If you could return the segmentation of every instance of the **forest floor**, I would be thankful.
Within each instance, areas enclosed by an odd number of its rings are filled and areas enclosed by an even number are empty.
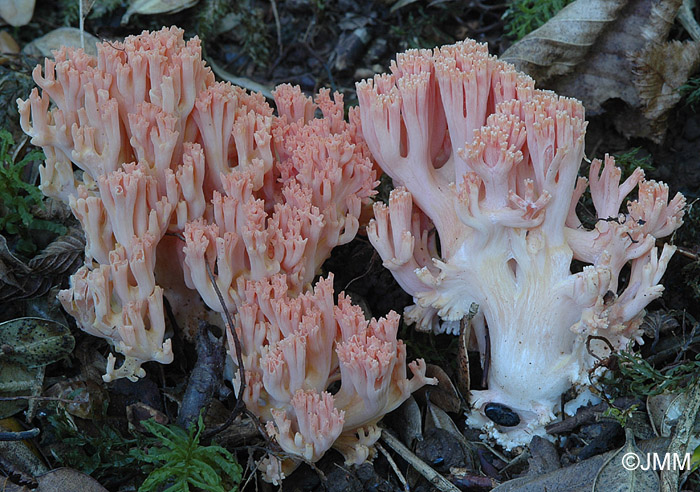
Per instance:
[[[420,357],[442,370],[441,395],[419,392],[412,403],[385,417],[382,424],[400,438],[413,434],[423,438],[407,453],[385,441],[372,464],[345,468],[341,455],[332,450],[313,468],[303,465],[283,483],[283,490],[501,490],[587,490],[629,480],[645,480],[605,463],[616,451],[635,440],[642,450],[663,450],[679,443],[679,426],[684,417],[696,423],[686,430],[699,445],[700,415],[686,415],[694,385],[700,376],[700,190],[700,53],[688,64],[644,65],[662,75],[672,94],[663,107],[653,114],[635,82],[638,72],[620,73],[615,82],[596,74],[618,70],[592,55],[611,45],[610,34],[587,33],[592,43],[587,59],[566,74],[548,74],[537,86],[566,95],[592,101],[585,150],[588,160],[614,154],[625,172],[643,165],[647,178],[668,182],[672,195],[680,190],[687,198],[685,225],[667,240],[679,247],[664,276],[665,294],[646,309],[645,344],[605,362],[610,371],[599,389],[604,400],[547,429],[555,442],[539,439],[528,447],[507,451],[479,440],[479,432],[464,427],[468,396],[458,391],[458,337],[421,333],[403,325],[398,336],[408,344],[408,361]],[[0,358],[0,396],[30,395],[37,397],[27,409],[27,399],[0,399],[0,423],[7,432],[37,428],[42,432],[30,444],[0,443],[0,490],[24,490],[23,484],[42,490],[137,490],[153,467],[128,451],[144,443],[134,430],[135,411],[163,418],[161,423],[174,422],[189,373],[196,364],[195,344],[178,339],[181,358],[166,369],[154,363],[145,365],[148,376],[136,383],[120,380],[106,385],[95,367],[93,353],[108,354],[108,344],[80,332],[54,299],[58,289],[67,286],[69,276],[82,264],[84,243],[77,224],[65,207],[47,202],[41,207],[36,189],[11,187],[1,179],[0,226],[0,323],[33,316],[69,325],[76,349],[56,363],[23,372]],[[481,0],[392,1],[388,0],[276,0],[135,2],[126,24],[127,2],[120,0],[84,1],[84,30],[100,40],[118,40],[126,36],[175,24],[202,39],[205,57],[218,77],[267,94],[279,83],[297,84],[310,95],[325,87],[343,94],[347,105],[356,105],[355,82],[388,71],[395,54],[413,48],[432,48],[468,38],[487,43],[490,52],[527,69],[524,60],[537,56],[557,58],[530,38],[517,47],[518,40],[568,2],[564,0],[496,2]],[[19,174],[25,183],[36,184],[39,163],[19,126],[15,98],[26,97],[33,86],[31,71],[52,49],[70,41],[70,35],[54,29],[79,25],[80,11],[75,0],[37,0],[32,22],[20,28],[2,27],[23,52],[0,57],[0,120],[11,137],[0,149],[6,162],[24,162]],[[401,311],[413,301],[397,284],[362,231],[353,242],[335,249],[321,273],[333,272],[335,292],[346,291],[375,317]],[[250,422],[239,422],[212,441],[233,451],[243,469],[243,490],[272,490],[256,475],[255,466],[266,444]],[[655,44],[683,43],[700,52],[686,26],[678,20],[656,31]],[[620,29],[646,18],[651,1],[626,0],[614,16]],[[233,394],[213,402],[207,410],[206,428],[218,428],[233,406]],[[407,460],[413,455],[453,484],[430,484]],[[674,478],[664,477],[684,490],[700,490],[699,472],[681,471]],[[85,482],[81,474],[68,474],[58,486],[37,477],[59,467],[88,474],[97,482]],[[479,368],[472,366],[472,389],[479,389]],[[384,179],[379,197],[386,197],[390,184]],[[635,44],[636,39],[621,39],[613,42]],[[81,404],[66,402],[81,394]],[[600,2],[590,1],[594,13]]]

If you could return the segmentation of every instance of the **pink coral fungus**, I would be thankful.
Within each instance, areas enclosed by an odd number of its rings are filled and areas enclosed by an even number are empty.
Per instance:
[[[431,50],[413,50],[398,55],[389,73],[357,84],[363,135],[374,157],[396,186],[387,205],[375,204],[375,218],[368,230],[368,236],[397,280],[416,302],[405,314],[422,329],[458,332],[461,321],[476,304],[479,308],[471,324],[480,354],[489,361],[488,390],[472,391],[470,424],[478,426],[507,447],[526,443],[555,417],[561,395],[573,385],[587,385],[589,371],[608,346],[588,337],[603,337],[617,350],[638,337],[645,306],[663,292],[659,281],[675,248],[666,244],[659,254],[654,241],[672,233],[682,222],[684,198],[679,194],[669,202],[667,185],[647,180],[639,169],[623,182],[611,156],[590,166],[590,191],[598,220],[590,231],[577,218],[576,206],[588,183],[576,175],[584,155],[585,114],[580,102],[534,88],[533,80],[487,53],[487,47],[469,40]],[[508,406],[520,418],[509,426],[491,421],[484,413],[488,403]],[[618,212],[625,198],[639,184],[638,199],[627,204],[627,214]],[[620,270],[631,261],[631,270],[626,287],[619,286]],[[572,274],[572,259],[590,264]]]
[[[237,312],[235,329],[240,337],[248,384],[243,398],[250,409],[268,423],[268,429],[284,449],[306,459],[317,460],[336,440],[350,462],[364,461],[378,435],[376,421],[407,398],[411,391],[428,382],[422,362],[410,365],[414,378],[406,379],[405,347],[396,338],[398,316],[369,322],[343,297],[336,307],[330,280],[321,280],[313,290],[312,281],[335,246],[349,242],[357,233],[362,205],[374,192],[376,174],[358,127],[359,114],[352,109],[346,122],[342,97],[323,89],[314,100],[303,95],[299,88],[283,85],[275,89],[278,117],[262,96],[216,80],[202,59],[199,39],[184,40],[180,28],[165,29],[126,38],[123,42],[99,43],[96,59],[77,49],[62,48],[33,71],[37,86],[26,101],[18,101],[22,128],[47,155],[40,170],[43,193],[67,202],[86,233],[86,262],[58,298],[84,331],[107,340],[124,362],[109,354],[104,380],[144,377],[143,362],[172,362],[171,325],[165,319],[164,299],[168,299],[178,325],[189,336],[212,310]],[[277,480],[291,466],[272,460],[268,464],[269,478]],[[341,379],[341,389],[335,396],[325,393],[329,384]],[[222,306],[210,279],[224,296]]]

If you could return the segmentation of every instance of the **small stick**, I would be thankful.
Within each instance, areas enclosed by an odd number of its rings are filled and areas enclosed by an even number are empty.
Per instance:
[[[387,430],[383,428],[382,433],[382,439],[384,443],[396,452],[412,466],[438,490],[442,492],[460,492],[460,489],[453,484],[427,464],[406,447],[402,442]]]
[[[33,428],[25,431],[13,432],[0,432],[0,441],[20,441],[24,440],[31,439],[39,435],[40,431],[38,428]]]
[[[280,57],[283,56],[283,50],[281,30],[281,25],[276,3],[276,0],[270,0],[271,7],[276,27],[277,38],[279,54]]]
[[[403,486],[405,492],[409,492],[410,488],[405,478],[399,469],[396,463],[390,455],[383,446],[379,443],[375,443],[375,447],[384,455],[387,460]]]

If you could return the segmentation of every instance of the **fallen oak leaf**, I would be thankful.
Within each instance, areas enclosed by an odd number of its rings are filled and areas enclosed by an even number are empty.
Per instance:
[[[511,47],[501,57],[535,78],[546,88],[583,101],[588,115],[604,114],[606,102],[622,100],[627,106],[616,110],[612,117],[617,129],[627,137],[646,137],[660,143],[665,133],[668,114],[681,97],[677,90],[700,63],[700,53],[695,43],[666,42],[683,0],[629,0],[618,2],[576,0],[547,23]],[[615,11],[614,6],[622,7]]]
[[[678,103],[682,97],[680,89],[700,66],[700,42],[688,42],[673,41],[663,44],[653,44],[630,57],[634,65],[635,82],[642,105],[642,113],[651,123],[652,136],[662,136],[665,131],[670,111]]]
[[[513,45],[501,55],[500,59],[513,64],[517,70],[525,72],[540,83],[545,82],[555,76],[570,73],[576,66],[585,61],[586,57],[599,38],[617,19],[622,8],[627,4],[628,0],[580,0],[567,5],[549,21]]]

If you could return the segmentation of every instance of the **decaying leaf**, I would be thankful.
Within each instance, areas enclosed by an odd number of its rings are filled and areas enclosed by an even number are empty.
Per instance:
[[[603,33],[611,27],[628,0],[580,0],[567,5],[554,17],[505,51],[500,58],[515,65],[517,69],[527,73],[540,83],[548,81],[551,77],[568,73],[576,66],[584,61],[592,47]]]
[[[26,264],[11,253],[7,246],[5,238],[0,235],[0,302],[10,298],[17,300],[39,297],[47,293],[52,286],[62,279],[71,274],[83,263],[84,239],[82,233],[77,229],[70,229],[67,234],[57,238],[40,253]]]
[[[450,416],[440,408],[435,405],[428,403],[426,414],[425,430],[432,428],[442,429],[447,431],[455,437],[463,449],[467,462],[466,466],[470,469],[474,469],[475,457],[475,452],[474,445],[466,439]]]
[[[193,6],[199,1],[197,0],[133,0],[122,18],[121,23],[123,25],[127,24],[131,16],[135,14],[147,15],[160,14],[170,14],[178,12]]]
[[[401,439],[407,446],[412,447],[415,441],[422,440],[422,418],[419,407],[412,395],[395,411],[396,418],[400,425],[396,426],[396,431],[398,432]]]
[[[564,9],[547,23],[511,47],[501,57],[535,78],[540,85],[563,95],[576,98],[583,102],[589,115],[602,114],[606,102],[619,99],[627,105],[623,110],[617,108],[613,115],[616,128],[627,137],[646,137],[660,143],[664,135],[669,112],[680,98],[679,88],[700,64],[700,48],[696,42],[667,42],[668,34],[683,0],[578,0]]]
[[[544,491],[551,492],[591,492],[595,477],[598,471],[607,460],[619,451],[611,451],[603,454],[597,455],[577,463],[542,475],[533,477],[527,476],[510,480],[494,488],[492,492],[540,492]],[[643,454],[650,453],[664,453],[670,442],[670,438],[656,438],[646,441],[640,441],[639,446]],[[622,490],[612,487],[607,490]]]
[[[446,372],[440,367],[433,364],[427,364],[426,371],[426,376],[438,379],[438,386],[430,386],[426,391],[429,396],[430,401],[447,412],[458,413],[461,408],[461,399],[455,387]]]
[[[662,136],[666,129],[668,117],[671,110],[680,100],[682,96],[680,89],[688,79],[700,66],[700,42],[688,42],[672,41],[664,44],[651,44],[639,52],[632,55],[635,76],[634,83],[638,90],[644,116],[650,121],[652,136]]]
[[[52,363],[72,352],[75,341],[68,328],[54,321],[38,318],[18,318],[0,324],[0,361],[5,362],[15,362],[29,368],[38,367]]]
[[[664,394],[650,396],[647,398],[646,407],[652,427],[657,435],[667,437],[671,435],[672,428],[676,425],[680,417],[687,402],[687,393],[676,394],[662,393]]]
[[[27,477],[33,477],[47,472],[48,468],[36,452],[36,449],[27,445],[24,441],[0,441],[0,455],[3,459],[3,465],[11,468],[14,472]],[[16,432],[14,422],[10,422],[3,420],[0,424],[0,431],[5,432]],[[0,489],[4,492],[8,490],[30,490],[29,488],[21,489],[15,489],[9,488],[9,481],[3,477],[0,481],[1,486]],[[56,490],[76,490],[74,489],[53,489]]]
[[[527,475],[532,477],[537,476],[560,469],[561,465],[559,455],[553,443],[546,439],[539,436],[534,436],[529,446],[530,455],[528,458],[528,471]]]
[[[667,449],[667,453],[672,456],[685,456],[686,454],[694,451],[698,445],[698,435],[700,432],[697,427],[698,416],[700,413],[700,380],[697,379],[692,382],[691,387],[687,394],[687,399],[682,414],[679,418],[669,445]],[[674,491],[679,489],[679,481],[680,469],[676,466],[662,467],[660,474],[661,490],[664,492],[669,491]]]
[[[27,487],[7,483],[4,492],[45,492],[68,491],[95,492],[107,492],[107,489],[101,486],[95,479],[76,470],[68,468],[57,468],[37,477],[38,487],[31,489]]]
[[[651,467],[646,467],[647,456],[636,446],[632,430],[626,429],[626,444],[611,456],[600,469],[594,481],[593,492],[607,492],[611,490],[625,490],[629,491],[646,490],[659,490],[659,478],[657,472]],[[645,471],[640,464],[647,468]]]
[[[104,403],[108,400],[108,395],[104,388],[97,382],[89,380],[77,379],[66,381],[62,381],[47,388],[44,394],[48,397],[53,397],[62,400],[71,400],[71,403],[63,401],[59,402],[59,406],[64,409],[70,414],[85,419],[92,419],[100,416],[104,410]]]
[[[81,30],[71,27],[62,27],[54,30],[26,45],[22,51],[25,54],[52,58],[52,50],[56,50],[63,46],[81,48]],[[92,56],[97,56],[96,43],[101,42],[98,38],[86,32],[83,32],[84,42],[84,49],[86,53]]]
[[[34,274],[51,275],[63,275],[74,272],[81,264],[83,259],[83,254],[85,246],[82,234],[76,229],[70,229],[68,234],[58,237],[51,243],[39,254],[30,260],[28,264]]]
[[[26,396],[32,393],[36,385],[38,369],[35,368],[31,369],[12,362],[2,362],[0,365],[0,396],[8,397]],[[10,400],[0,400],[0,418],[4,418],[12,416],[26,408],[28,404],[28,399],[14,399]]]

